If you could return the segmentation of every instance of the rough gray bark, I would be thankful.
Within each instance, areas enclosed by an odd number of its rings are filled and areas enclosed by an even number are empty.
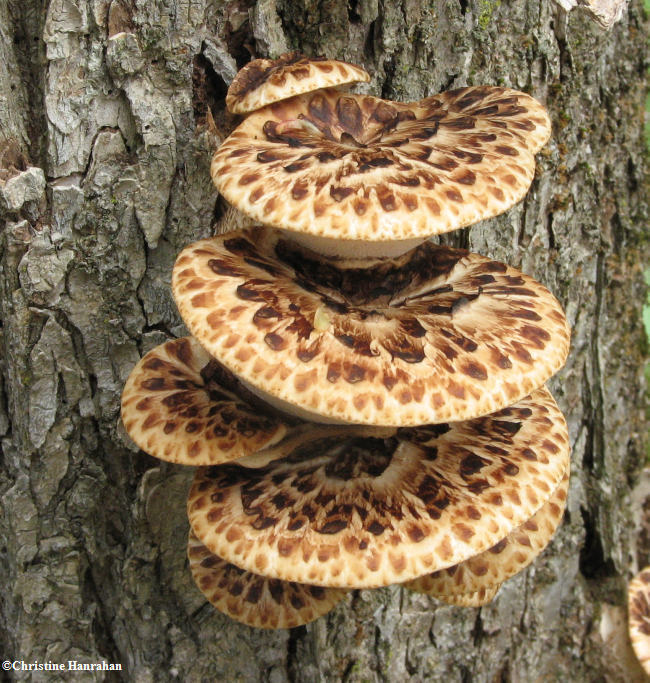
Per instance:
[[[0,653],[9,660],[121,662],[127,680],[357,681],[430,680],[631,680],[636,673],[626,668],[624,587],[632,569],[650,559],[648,543],[637,545],[643,490],[632,493],[644,462],[641,363],[644,350],[640,314],[648,196],[641,134],[646,28],[638,0],[608,35],[578,12],[567,17],[551,0],[349,0],[10,0],[0,3],[0,282],[2,370],[0,377],[0,581]],[[185,498],[191,472],[157,462],[134,449],[119,422],[119,394],[130,369],[146,350],[183,330],[168,288],[172,264],[182,245],[208,235],[222,210],[208,176],[214,140],[205,123],[208,106],[222,131],[232,124],[222,105],[227,82],[250,56],[277,55],[289,47],[363,63],[373,76],[367,91],[396,99],[415,99],[446,88],[479,83],[501,84],[529,91],[547,104],[554,124],[554,137],[539,157],[537,177],[526,200],[504,216],[446,238],[512,264],[543,281],[564,303],[575,335],[568,365],[550,384],[568,418],[573,449],[573,477],[566,521],[545,556],[505,586],[493,604],[479,611],[445,607],[396,587],[354,592],[328,617],[293,631],[265,632],[238,625],[206,605],[187,572]],[[43,672],[32,680],[56,680]]]

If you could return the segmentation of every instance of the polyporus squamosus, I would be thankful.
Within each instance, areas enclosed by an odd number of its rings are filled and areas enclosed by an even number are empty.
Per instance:
[[[343,599],[346,591],[271,579],[241,569],[212,554],[190,530],[188,542],[188,555],[190,570],[197,586],[212,605],[229,616],[247,625],[262,628],[291,628],[305,624],[327,613]]]
[[[244,114],[285,99],[316,90],[358,82],[368,82],[370,78],[368,73],[360,67],[337,60],[331,60],[324,58],[309,58],[298,52],[289,52],[276,59],[257,59],[250,62],[239,71],[229,87],[226,97],[226,107],[233,113]]]
[[[524,569],[540,555],[550,542],[564,515],[569,485],[569,467],[567,467],[562,480],[550,497],[534,515],[512,531],[503,539],[487,550],[461,563],[431,574],[424,575],[406,584],[409,589],[430,595],[450,604],[466,606],[478,606],[488,603],[493,599],[502,583]]]
[[[523,198],[535,174],[535,155],[547,141],[552,126],[543,107],[529,95],[504,88],[483,86],[458,89],[412,103],[389,102],[378,98],[324,90],[283,101],[253,113],[224,141],[212,160],[212,177],[221,194],[242,212],[264,224],[293,231],[293,238],[322,253],[375,254],[402,252],[433,235],[444,233],[500,214]]]
[[[243,569],[281,580],[335,587],[372,587],[404,582],[458,563],[492,547],[541,508],[559,484],[568,466],[569,448],[566,424],[550,393],[544,387],[516,404],[492,415],[468,421],[398,430],[390,437],[306,439],[291,455],[254,470],[233,464],[198,469],[188,500],[188,513],[193,532],[211,552]]]
[[[515,269],[467,251],[426,243],[396,259],[381,259],[360,269],[344,262],[330,263],[280,237],[278,231],[252,231],[231,233],[192,244],[181,253],[174,268],[172,288],[182,318],[205,349],[271,403],[308,420],[403,426],[466,419],[493,412],[513,403],[540,386],[564,364],[569,346],[570,331],[559,303],[543,286]]]
[[[170,342],[149,353],[135,369],[124,392],[124,423],[138,444],[156,456],[175,462],[217,464],[198,470],[187,507],[198,541],[190,538],[189,553],[195,579],[213,603],[246,623],[277,628],[305,622],[328,610],[341,596],[340,588],[376,586],[412,580],[459,565],[456,576],[489,575],[488,583],[467,581],[461,592],[446,591],[447,600],[469,605],[490,600],[507,574],[524,563],[516,549],[557,495],[568,469],[569,448],[565,422],[543,382],[565,362],[570,334],[560,305],[541,285],[510,267],[462,250],[420,244],[428,238],[501,213],[523,197],[533,179],[536,153],[549,137],[550,123],[542,106],[527,94],[501,88],[469,87],[406,104],[318,88],[369,79],[363,69],[291,55],[252,63],[230,87],[228,107],[242,113],[258,107],[217,151],[211,170],[219,190],[251,219],[278,229],[248,229],[192,245],[178,258],[173,286],[182,316],[207,352],[191,338]],[[482,571],[483,557],[499,548],[514,556],[505,569]],[[261,407],[254,391],[295,416]],[[300,422],[295,415],[315,420],[354,423],[337,426]],[[305,590],[319,605],[304,611]],[[295,586],[284,580],[332,587]],[[286,612],[285,596],[299,615]]]
[[[650,567],[645,567],[630,583],[628,587],[628,619],[630,639],[636,656],[646,673],[650,676]]]

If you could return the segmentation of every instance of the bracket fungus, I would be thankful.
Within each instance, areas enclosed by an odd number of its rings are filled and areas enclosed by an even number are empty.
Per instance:
[[[427,243],[396,259],[382,259],[364,268],[345,268],[345,264],[327,262],[279,237],[277,232],[243,231],[193,243],[180,254],[174,269],[172,288],[182,319],[206,350],[274,405],[310,420],[401,426],[466,419],[493,412],[524,397],[564,365],[569,346],[569,329],[559,303],[545,288],[531,278],[506,265],[466,251]],[[316,326],[315,318],[325,309],[330,324]]]
[[[295,51],[281,55],[278,59],[257,59],[248,63],[237,73],[228,90],[226,97],[226,106],[232,113],[245,114],[282,100],[316,90],[358,82],[368,82],[371,76],[361,67],[337,60],[331,60],[324,58],[309,58],[299,52]]]
[[[329,612],[345,595],[345,590],[307,585],[270,579],[241,569],[212,554],[190,530],[188,542],[188,558],[191,573],[197,586],[214,607],[236,620],[250,626],[262,628],[291,628],[305,624]]]
[[[406,584],[405,587],[417,592],[421,592],[451,604],[458,604],[461,599],[466,606],[478,606],[491,601],[502,583],[524,569],[538,557],[550,542],[562,519],[565,510],[569,483],[569,466],[562,479],[550,497],[534,515],[517,527],[491,548],[461,563],[431,574],[424,575]]]
[[[190,568],[198,586],[217,608],[248,625],[277,629],[305,623],[330,610],[348,589],[406,584],[457,605],[480,605],[492,599],[502,581],[526,566],[547,542],[560,520],[568,480],[569,440],[565,420],[544,383],[565,363],[571,335],[560,304],[544,286],[510,266],[467,251],[433,244],[426,239],[502,213],[525,196],[535,174],[535,156],[549,137],[551,125],[543,106],[527,94],[500,87],[467,87],[404,104],[335,89],[370,77],[361,67],[289,53],[276,60],[254,60],[234,79],[226,99],[231,112],[249,114],[214,154],[211,172],[215,185],[248,227],[189,245],[177,258],[171,285],[181,315],[193,336],[166,343],[148,353],[134,369],[123,390],[122,421],[136,443],[150,454],[175,463],[199,465],[188,499]]]
[[[645,567],[628,585],[628,621],[630,638],[634,652],[645,672],[650,676],[650,567]]]
[[[284,580],[338,587],[370,587],[401,583],[458,563],[493,546],[537,512],[558,485],[568,465],[569,447],[565,421],[549,392],[543,387],[513,406],[492,415],[463,422],[398,429],[391,438],[308,438],[288,456],[253,471],[234,464],[198,469],[188,499],[188,514],[193,531],[211,552],[244,569]]]
[[[536,171],[534,157],[550,136],[550,121],[542,106],[527,94],[499,87],[482,86],[455,90],[412,103],[390,102],[376,98],[324,90],[283,101],[251,114],[223,143],[212,160],[212,177],[221,194],[237,208],[261,223],[309,235],[309,247],[328,251],[346,248],[362,254],[368,248],[364,242],[404,242],[406,250],[414,245],[412,241],[453,230],[502,213],[524,197]]]

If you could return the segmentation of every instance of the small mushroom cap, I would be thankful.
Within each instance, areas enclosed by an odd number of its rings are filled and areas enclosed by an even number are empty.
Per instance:
[[[643,569],[630,583],[628,587],[628,614],[630,639],[636,656],[646,673],[650,676],[650,566]]]
[[[382,259],[363,269],[330,264],[279,238],[277,231],[244,231],[197,242],[181,252],[174,269],[172,287],[180,313],[193,335],[213,355],[246,383],[286,403],[284,408],[313,421],[326,419],[361,424],[404,426],[465,419],[493,412],[522,398],[541,385],[565,363],[571,334],[559,303],[542,285],[511,267],[465,251],[426,243],[398,259]]]
[[[223,385],[225,372],[201,347],[193,338],[187,337],[166,342],[147,353],[131,372],[122,394],[122,420],[127,431],[135,443],[150,455],[170,462],[187,465],[214,465],[245,456],[281,441],[287,431],[287,426],[281,419],[262,414],[259,410],[248,405]]]
[[[533,516],[556,487],[568,465],[569,447],[566,422],[546,387],[522,401],[491,416],[463,422],[397,430],[392,438],[307,439],[293,454],[254,471],[233,464],[198,469],[188,499],[188,514],[193,531],[210,551],[244,569],[275,578],[318,585],[352,588],[373,587],[401,583],[458,563],[493,546],[519,524]]]
[[[345,590],[320,587],[271,579],[240,569],[211,553],[190,530],[188,542],[188,554],[190,570],[197,586],[206,598],[215,608],[236,620],[249,626],[268,629],[291,628],[305,624],[329,612],[345,595]]]
[[[504,538],[488,550],[457,565],[452,566],[432,574],[425,575],[405,584],[406,588],[426,594],[452,604],[459,604],[456,599],[460,596],[475,595],[477,600],[481,590],[494,588],[494,593],[503,582],[521,571],[537,558],[550,542],[563,516],[566,505],[569,482],[569,467],[556,489],[536,514],[520,525]]]
[[[337,60],[330,60],[323,57],[311,58],[295,51],[281,55],[278,59],[257,59],[248,63],[237,73],[228,90],[226,97],[226,105],[229,111],[239,114],[247,113],[279,101],[298,95],[320,89],[356,82],[369,82],[370,76],[363,68]]]
[[[324,90],[283,101],[251,114],[224,142],[213,157],[211,172],[217,188],[232,205],[264,224],[326,238],[376,241],[413,239],[447,232],[501,214],[524,197],[535,174],[535,155],[550,136],[550,121],[542,105],[525,93],[498,87],[481,86],[453,90],[413,103],[395,103],[372,97]]]

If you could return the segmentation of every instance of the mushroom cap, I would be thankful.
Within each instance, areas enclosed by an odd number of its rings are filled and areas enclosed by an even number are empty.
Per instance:
[[[297,51],[285,53],[276,59],[257,59],[248,63],[237,73],[228,90],[226,97],[226,105],[229,111],[239,114],[247,113],[279,101],[298,95],[320,89],[356,82],[369,82],[370,75],[361,67],[337,60],[330,60],[323,57],[310,58]]]
[[[550,542],[563,516],[566,505],[569,482],[569,469],[568,466],[562,480],[550,497],[532,517],[521,524],[504,538],[488,550],[461,563],[431,574],[425,575],[405,584],[406,588],[426,594],[452,604],[460,604],[456,601],[459,596],[477,595],[484,589],[495,588],[494,594],[503,582],[521,571],[537,558]]]
[[[500,87],[479,86],[449,91],[417,102],[401,103],[331,90],[321,90],[272,105],[250,115],[223,143],[213,157],[211,172],[217,188],[229,202],[261,223],[327,238],[377,241],[409,239],[443,233],[501,214],[525,196],[535,172],[534,156],[550,137],[551,123],[542,105],[527,94]]]
[[[354,423],[403,426],[467,419],[510,405],[544,383],[566,360],[571,334],[559,303],[543,286],[513,268],[467,251],[425,243],[402,257],[378,260],[362,269],[330,264],[278,237],[277,230],[236,232],[191,244],[178,256],[171,285],[183,320],[205,349],[247,383],[285,402],[285,408],[314,421],[327,419]]]
[[[271,579],[240,569],[211,553],[190,530],[188,542],[188,554],[190,570],[197,586],[210,603],[217,609],[234,619],[249,626],[268,629],[291,628],[305,624],[329,612],[345,595],[345,590],[320,587]]]
[[[245,456],[275,444],[285,436],[288,426],[280,419],[264,414],[247,404],[223,384],[227,374],[203,349],[194,338],[186,337],[166,342],[148,352],[132,370],[122,394],[122,420],[127,431],[135,443],[150,455],[170,462],[187,465],[214,465]]]
[[[318,585],[357,588],[401,583],[458,563],[493,546],[518,525],[533,516],[556,487],[568,465],[569,447],[566,423],[547,388],[541,388],[515,405],[490,416],[463,422],[397,430],[392,438],[308,439],[289,456],[254,471],[233,464],[198,469],[189,495],[188,514],[193,531],[211,552],[244,569],[275,578]]]
[[[643,569],[628,585],[628,614],[630,639],[636,656],[646,673],[650,676],[650,566]]]

